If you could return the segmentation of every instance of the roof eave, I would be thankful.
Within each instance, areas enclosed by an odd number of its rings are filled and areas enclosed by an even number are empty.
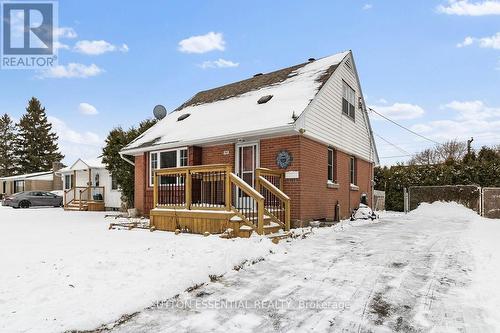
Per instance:
[[[222,143],[230,141],[234,141],[251,137],[259,137],[274,136],[280,134],[289,134],[291,135],[299,133],[295,126],[296,125],[292,123],[284,126],[253,131],[243,132],[207,138],[203,138],[186,141],[178,141],[138,148],[127,149],[123,149],[120,151],[120,155],[138,155],[145,152],[165,149],[190,146],[203,145],[208,145],[216,143]]]

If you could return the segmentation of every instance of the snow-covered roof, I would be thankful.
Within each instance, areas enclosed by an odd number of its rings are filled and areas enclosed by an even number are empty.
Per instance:
[[[294,117],[300,116],[310,102],[349,52],[343,52],[334,55],[265,74],[257,75],[252,78],[198,93],[124,148],[121,152],[126,153],[138,152],[151,149],[158,146],[179,146],[217,140],[234,136],[242,136],[254,134],[263,134],[267,132],[294,130]],[[260,98],[269,95],[273,97],[268,101],[261,104],[256,103]],[[190,114],[187,118],[180,120],[181,116]]]
[[[47,171],[43,172],[39,172],[27,174],[5,177],[0,178],[0,181],[12,181],[29,179],[30,180],[53,180],[53,172],[51,171]]]
[[[85,159],[79,158],[78,160],[69,167],[66,167],[59,170],[58,173],[64,173],[72,171],[85,170],[89,168],[96,169],[102,169],[106,168],[102,161],[102,158],[89,159]]]

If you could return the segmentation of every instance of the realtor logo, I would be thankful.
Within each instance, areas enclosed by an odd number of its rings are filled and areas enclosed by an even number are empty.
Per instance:
[[[57,3],[50,1],[1,1],[2,30],[1,49],[1,60],[0,64],[2,69],[37,69],[50,67],[54,66],[57,58],[54,39],[55,35],[57,19]]]

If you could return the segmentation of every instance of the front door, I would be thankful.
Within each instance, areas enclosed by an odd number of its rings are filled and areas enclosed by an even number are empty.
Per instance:
[[[238,144],[236,147],[236,166],[235,168],[237,175],[252,187],[256,186],[255,185],[255,171],[259,164],[258,143],[253,143],[249,144]],[[242,191],[238,191],[237,196],[239,202],[242,203],[248,196]]]

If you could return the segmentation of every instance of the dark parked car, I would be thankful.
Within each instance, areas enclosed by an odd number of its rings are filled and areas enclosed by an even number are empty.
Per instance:
[[[20,192],[12,195],[6,196],[2,202],[4,206],[10,206],[14,208],[26,208],[38,206],[49,206],[58,207],[62,206],[63,202],[63,198],[53,193],[44,191],[26,191],[24,192]]]

